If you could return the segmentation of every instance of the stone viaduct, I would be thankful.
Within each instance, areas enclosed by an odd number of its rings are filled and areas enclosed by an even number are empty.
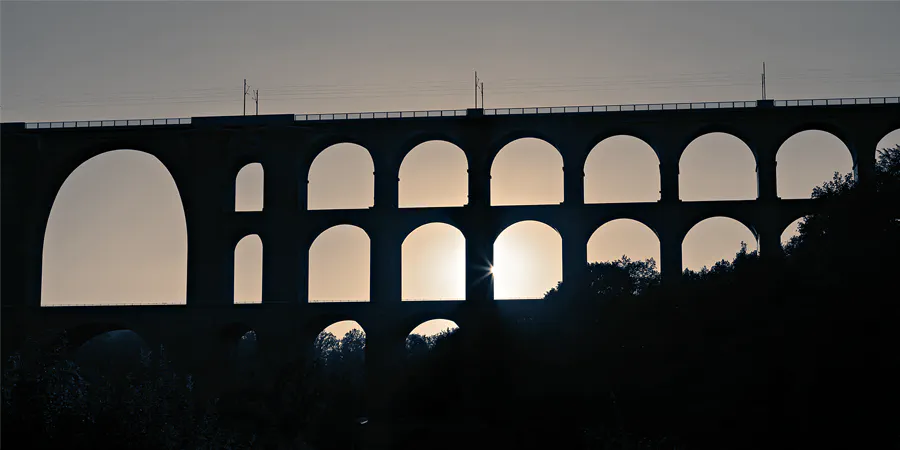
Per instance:
[[[874,171],[876,144],[888,133],[900,127],[900,105],[895,98],[845,101],[777,103],[770,101],[725,104],[643,105],[616,108],[446,111],[442,112],[305,116],[282,115],[192,118],[188,120],[83,122],[46,124],[2,123],[2,342],[6,352],[20,344],[26,335],[66,329],[74,346],[104,331],[130,328],[151,344],[165,344],[171,357],[193,374],[214,373],[222,367],[214,361],[246,330],[257,332],[261,354],[273,362],[301,357],[324,326],[348,318],[362,324],[367,336],[367,374],[377,385],[378,374],[388,374],[406,335],[419,323],[436,317],[454,320],[463,328],[476,327],[485,310],[511,320],[541,316],[542,301],[494,301],[492,284],[485,268],[492,258],[494,240],[507,226],[530,218],[554,227],[562,237],[563,279],[572,279],[586,266],[587,241],[594,229],[611,220],[630,217],[649,226],[659,237],[663,282],[674,282],[681,276],[682,241],[692,226],[709,217],[726,216],[742,222],[758,237],[761,256],[770,257],[781,253],[780,236],[788,224],[820,207],[815,200],[781,200],[776,194],[776,154],[781,144],[795,133],[811,129],[831,132],[849,148],[859,182],[866,183]],[[170,172],[180,195],[187,223],[188,263],[186,305],[113,307],[41,307],[42,245],[54,197],[70,173],[91,157],[115,149],[135,149],[156,156]],[[710,132],[727,132],[744,141],[755,154],[759,194],[755,200],[684,202],[679,200],[679,158],[694,138]],[[466,238],[466,301],[401,302],[401,244],[407,235],[421,225],[440,221],[458,228]],[[584,165],[590,150],[604,138],[628,134],[649,143],[658,156],[662,198],[656,203],[614,204],[584,204]],[[308,249],[319,233],[337,224],[357,225],[371,238],[371,301],[362,303],[308,303]],[[564,165],[564,203],[557,205],[491,207],[490,172],[493,158],[508,142],[525,137],[541,138],[559,149]],[[460,207],[398,208],[398,174],[403,157],[417,145],[430,140],[446,140],[462,149],[468,161],[468,204]],[[307,210],[307,175],[314,158],[330,145],[344,142],[359,144],[369,150],[375,166],[374,207],[360,210]],[[237,306],[233,302],[234,249],[241,237],[256,233],[264,244],[262,304]],[[235,212],[235,179],[242,166],[259,162],[264,168],[265,197],[262,212]]]

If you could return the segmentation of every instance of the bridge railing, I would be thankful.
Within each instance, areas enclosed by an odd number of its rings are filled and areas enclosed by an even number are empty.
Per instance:
[[[136,306],[170,306],[187,307],[186,303],[171,303],[154,302],[150,303],[113,303],[73,304],[63,304],[41,305],[42,308],[53,308],[76,307],[113,307]]]
[[[456,109],[454,110],[436,110],[414,111],[373,112],[351,113],[306,114],[299,114],[294,116],[294,121],[344,120],[371,119],[396,118],[410,118],[433,117],[452,117],[465,116],[468,110],[462,109]]]
[[[729,101],[727,102],[707,102],[673,103],[639,104],[586,106],[533,107],[527,108],[497,108],[484,110],[484,115],[518,115],[541,114],[577,113],[615,112],[636,111],[688,110],[695,109],[720,109],[749,108],[758,106],[756,101]]]
[[[810,106],[823,106],[846,105],[859,105],[882,104],[895,104],[900,103],[900,97],[866,97],[862,98],[844,98],[822,99],[806,99],[784,100],[774,100],[775,107]]]
[[[486,116],[549,114],[645,111],[729,109],[752,108],[759,106],[759,101],[748,101],[659,103],[611,105],[501,108],[482,109],[482,113]],[[313,114],[295,114],[294,122],[349,120],[425,118],[434,117],[461,117],[467,115],[468,109],[368,112]],[[97,120],[87,121],[34,122],[25,123],[25,129],[49,129],[72,128],[149,126],[172,125],[191,125],[191,118],[160,118],[152,119]],[[878,97],[774,100],[774,107],[825,106],[888,104],[900,104],[900,96]]]
[[[158,118],[156,119],[140,119],[106,120],[76,121],[44,122],[30,122],[25,124],[25,129],[46,129],[69,128],[115,127],[149,126],[170,125],[191,125],[191,118]]]

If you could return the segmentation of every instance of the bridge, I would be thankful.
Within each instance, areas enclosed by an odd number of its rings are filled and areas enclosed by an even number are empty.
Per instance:
[[[557,229],[562,239],[563,281],[575,278],[586,268],[588,238],[602,224],[621,218],[637,219],[659,236],[661,273],[665,283],[678,282],[682,268],[682,241],[692,226],[715,215],[733,218],[747,226],[758,239],[761,257],[776,257],[781,253],[780,236],[789,223],[822,208],[815,199],[781,200],[776,192],[776,154],[782,143],[801,130],[825,130],[840,139],[851,153],[855,175],[863,186],[873,178],[876,145],[887,133],[900,128],[900,104],[897,97],[861,99],[767,101],[403,112],[245,116],[2,124],[2,344],[7,352],[29,335],[66,329],[74,346],[102,332],[123,328],[135,331],[151,345],[164,344],[178,364],[191,373],[214,375],[222,366],[217,361],[246,330],[256,331],[263,359],[272,364],[304,356],[319,331],[335,321],[351,319],[361,324],[367,335],[367,373],[375,386],[382,386],[403,348],[404,337],[420,322],[436,318],[453,319],[463,328],[478,328],[486,315],[516,322],[541,316],[543,301],[495,301],[487,265],[493,260],[493,242],[506,227],[523,220],[537,220]],[[40,307],[43,239],[53,201],[67,176],[91,157],[117,149],[135,149],[156,156],[169,171],[177,187],[185,213],[188,242],[187,297],[186,305],[148,306]],[[745,142],[755,156],[758,191],[756,200],[687,202],[679,200],[679,159],[691,140],[710,132],[728,132]],[[419,226],[434,222],[446,223],[459,229],[466,239],[465,301],[401,302],[401,244]],[[584,204],[584,164],[591,149],[605,138],[625,134],[646,141],[659,157],[660,201],[651,203]],[[318,234],[340,223],[365,229],[371,240],[370,302],[355,303],[309,303],[308,298],[308,250]],[[525,137],[541,138],[558,149],[564,163],[564,201],[559,205],[490,206],[490,170],[494,157],[508,142]],[[398,208],[398,173],[404,157],[418,144],[433,140],[448,141],[462,149],[468,161],[468,203],[461,207]],[[306,177],[317,154],[336,143],[354,143],[368,149],[375,165],[374,207],[360,210],[308,210]],[[262,304],[234,305],[234,249],[241,238],[256,233],[264,244]],[[235,179],[241,168],[254,162],[263,165],[265,198],[261,212],[235,212]]]

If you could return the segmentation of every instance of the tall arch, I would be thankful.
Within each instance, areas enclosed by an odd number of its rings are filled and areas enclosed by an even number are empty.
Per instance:
[[[402,245],[402,257],[401,262],[402,286],[402,300],[465,300],[465,237],[456,227],[442,223],[428,223],[417,228],[407,236]]]
[[[753,153],[744,141],[730,134],[718,132],[703,135],[693,140],[685,149],[679,162],[679,185],[680,199],[688,201],[719,200],[748,200],[757,198],[756,160]]]
[[[187,236],[185,216],[178,190],[168,170],[156,157],[144,152],[133,150],[116,150],[93,157],[76,168],[64,182],[53,203],[44,237],[42,260],[41,306],[52,306],[80,304],[185,304],[187,276]]]
[[[563,160],[558,150],[544,140],[533,138],[521,138],[506,144],[494,158],[491,168],[491,206],[512,205],[559,204],[564,200],[563,187]]]
[[[513,224],[500,233],[494,243],[494,260],[491,270],[493,281],[495,299],[535,299],[542,298],[546,292],[555,287],[562,279],[562,241],[558,231],[541,222],[528,220]]]
[[[742,223],[732,218],[718,216],[706,219],[694,225],[687,233],[682,243],[682,268],[697,271],[705,267],[710,268],[717,262],[723,259],[731,263],[740,249],[741,242],[747,243],[748,251],[758,250],[758,243],[756,235]]]
[[[362,209],[372,207],[374,203],[374,164],[371,156],[367,149],[356,144],[346,143],[340,143],[328,147],[317,155],[310,167],[308,177],[308,210],[337,209]]]
[[[309,302],[369,301],[370,291],[370,238],[363,229],[350,225],[337,225],[324,231],[314,240],[309,250]]]
[[[262,211],[264,203],[264,171],[261,163],[251,163],[244,166],[238,173],[235,180],[235,211]]]
[[[642,223],[631,219],[617,219],[604,224],[593,233],[587,244],[587,250],[588,262],[605,262],[619,260],[623,255],[633,260],[644,260],[652,258],[659,264],[660,258],[660,245],[658,237],[654,231]]]
[[[247,235],[239,241],[235,248],[234,257],[234,303],[262,303],[263,251],[263,245],[259,235]]]
[[[458,147],[450,142],[434,140],[417,145],[405,156],[401,164],[399,174],[399,207],[435,207],[462,206],[467,203],[468,189],[468,165],[465,153]]]
[[[853,159],[849,150],[843,142],[831,133],[818,130],[808,130],[794,134],[779,147],[776,157],[777,192],[779,197],[784,199],[801,198],[810,198],[814,188],[832,179],[835,172],[850,173],[853,169]]]
[[[638,202],[654,202],[660,200],[660,186],[659,159],[652,147],[639,138],[625,135],[608,137],[596,145],[589,154],[585,163],[584,172],[585,203],[615,203]]]

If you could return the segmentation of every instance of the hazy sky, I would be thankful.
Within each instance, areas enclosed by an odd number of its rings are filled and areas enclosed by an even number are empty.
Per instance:
[[[242,79],[260,90],[260,113],[287,113],[471,108],[473,68],[484,80],[487,107],[569,105],[758,99],[760,62],[768,63],[768,96],[780,99],[899,95],[900,91],[900,46],[896,45],[900,2],[693,3],[677,2],[570,3],[456,2],[335,3],[267,2],[3,2],[0,6],[0,110],[3,122],[222,115],[241,114]],[[184,224],[174,187],[163,167],[153,158],[133,151],[104,154],[80,168],[67,182],[53,210],[45,247],[43,304],[184,302],[186,255]],[[738,139],[725,135],[707,135],[692,143],[681,162],[682,200],[755,198],[756,191],[753,155]],[[503,233],[496,244],[497,297],[538,297],[560,277],[559,235],[541,224],[524,223]],[[633,138],[615,137],[601,143],[586,163],[587,202],[654,201],[659,197],[658,163],[649,146]],[[463,296],[463,243],[461,234],[446,226],[430,225],[411,235],[403,249],[403,298],[455,298]],[[493,204],[556,203],[562,200],[561,156],[547,143],[522,139],[500,153],[492,170]],[[311,248],[311,299],[367,299],[368,295],[368,237],[352,227],[339,227],[321,236]],[[447,143],[429,143],[410,155],[401,169],[400,205],[462,205],[466,198],[466,162],[460,150]],[[372,164],[365,149],[342,143],[316,160],[310,178],[310,208],[366,207],[372,204]],[[851,170],[850,154],[836,138],[818,131],[793,137],[778,154],[779,196],[803,197],[835,171]],[[733,255],[742,239],[755,248],[751,231],[729,219],[712,219],[691,230],[684,243],[684,266],[695,269]],[[654,232],[634,222],[618,221],[600,229],[588,244],[589,260],[659,257]],[[237,300],[259,300],[259,241],[248,238],[237,247]],[[251,166],[239,181],[238,208],[253,209],[260,199],[262,170]],[[894,132],[883,145],[900,143],[900,132]]]

